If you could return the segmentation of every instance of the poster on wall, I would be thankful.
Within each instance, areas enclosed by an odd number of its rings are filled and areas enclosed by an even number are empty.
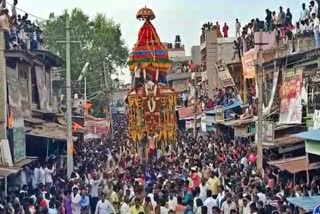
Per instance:
[[[39,94],[40,105],[40,109],[45,111],[48,110],[48,100],[49,96],[46,84],[46,76],[45,72],[41,66],[35,66],[36,77],[37,83],[37,87]]]
[[[243,75],[244,79],[250,79],[255,78],[256,74],[256,67],[255,63],[256,57],[256,53],[254,49],[253,49],[243,54],[242,59]]]
[[[221,123],[219,122],[224,122],[224,110],[223,106],[216,106],[215,111],[216,115],[215,113],[215,122]]]
[[[205,132],[207,131],[206,116],[207,115],[202,115],[201,118],[201,129],[204,133]]]
[[[22,97],[19,85],[18,71],[7,66],[7,83],[8,87],[9,105],[9,113],[8,122],[9,130],[8,134],[9,138],[9,142],[14,162],[17,162],[25,159],[26,154],[25,143],[24,117],[22,107]]]
[[[218,75],[222,83],[223,87],[234,87],[235,85],[234,81],[224,60],[220,60],[216,62],[215,65],[218,72]]]
[[[273,121],[263,121],[263,133],[262,138],[264,143],[268,143],[273,144],[274,142],[274,131],[275,125]]]
[[[303,84],[302,73],[302,69],[289,69],[291,70],[284,71],[282,75],[282,86],[280,90],[280,97],[281,101],[280,106],[280,116],[279,123],[284,124],[300,124],[302,121],[302,88]]]

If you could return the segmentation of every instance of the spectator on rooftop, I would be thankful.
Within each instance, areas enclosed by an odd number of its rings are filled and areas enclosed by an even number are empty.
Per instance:
[[[309,11],[306,7],[305,3],[302,4],[302,9],[300,13],[300,20],[298,21],[302,22],[302,21],[304,22],[309,19]]]
[[[1,4],[1,8],[4,8],[2,9],[6,8],[6,0],[2,0],[0,2]]]
[[[312,15],[313,23],[314,39],[315,37],[316,48],[320,48],[320,44],[319,29],[320,22],[318,16],[317,18],[316,13],[313,13]]]
[[[314,13],[315,13],[317,17],[318,15],[318,6],[315,2],[315,1],[312,0],[310,3],[310,12],[311,18]]]
[[[17,17],[16,5],[18,4],[18,0],[14,0],[13,4],[12,5],[11,11],[12,15],[12,17]]]
[[[270,10],[268,8],[266,11],[266,16],[265,21],[266,19],[266,25],[267,31],[270,31],[271,30],[272,20],[272,14]]]
[[[217,37],[220,38],[222,37],[221,30],[220,26],[218,22],[216,22],[216,28],[215,28],[217,33]]]
[[[283,12],[283,9],[280,5],[279,10],[279,12],[277,17],[277,21],[276,24],[279,25],[283,25],[285,21],[286,14]]]
[[[277,18],[276,13],[274,10],[272,13],[272,22],[274,27],[276,24],[276,20]]]
[[[287,8],[287,11],[285,19],[285,25],[288,26],[292,26],[292,15],[289,8]]]
[[[228,23],[224,23],[223,30],[224,37],[227,38],[228,36],[228,32],[229,28],[227,24]]]
[[[1,29],[5,30],[4,31],[4,35],[6,43],[6,48],[7,50],[10,49],[10,42],[9,44],[10,36],[10,29],[9,18],[8,11],[9,10],[5,9],[1,11],[0,20],[0,25]]]
[[[236,37],[240,37],[241,36],[240,32],[241,28],[241,24],[238,19],[237,17],[235,25],[236,29]]]

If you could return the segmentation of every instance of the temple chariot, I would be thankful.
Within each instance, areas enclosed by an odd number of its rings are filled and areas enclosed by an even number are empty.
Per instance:
[[[137,145],[140,140],[146,133],[148,137],[158,136],[158,147],[162,147],[175,141],[176,133],[176,91],[167,84],[166,76],[171,68],[167,47],[162,44],[155,28],[151,22],[155,18],[155,14],[151,9],[144,7],[137,12],[136,18],[144,22],[138,33],[138,39],[131,52],[128,64],[132,79],[132,86],[127,98],[127,104],[128,124],[129,134],[133,142]]]

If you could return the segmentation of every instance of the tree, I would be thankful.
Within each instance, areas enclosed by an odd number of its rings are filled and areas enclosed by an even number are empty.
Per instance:
[[[103,14],[97,14],[92,20],[80,9],[74,8],[70,14],[71,40],[76,40],[82,42],[79,44],[71,44],[71,76],[72,80],[77,80],[82,68],[86,62],[90,63],[89,69],[87,73],[87,79],[88,87],[87,91],[89,98],[93,98],[94,103],[97,103],[97,99],[100,101],[104,94],[102,89],[105,83],[103,74],[104,64],[106,69],[109,74],[115,73],[117,68],[122,68],[125,66],[128,59],[129,52],[122,37],[120,25],[115,23],[112,19],[108,19]],[[43,31],[45,47],[59,54],[65,60],[65,43],[57,43],[58,40],[65,40],[65,23],[67,11],[66,11],[61,15],[56,17],[54,13],[50,14],[49,19],[41,23],[41,27]]]

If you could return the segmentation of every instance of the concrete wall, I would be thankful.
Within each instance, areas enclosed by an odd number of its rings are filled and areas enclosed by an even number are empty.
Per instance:
[[[230,38],[218,38],[217,57],[217,61],[221,59],[222,59],[228,64],[232,62],[233,62],[232,59],[234,51],[233,47],[233,43],[236,38],[232,38],[232,37]]]
[[[172,86],[176,91],[181,92],[188,89],[188,84],[186,80],[174,80],[176,81],[172,81]]]
[[[215,64],[217,60],[217,53],[218,55],[217,49],[217,45],[218,41],[217,40],[217,36],[216,31],[206,31],[205,34],[206,42],[205,40],[206,46],[206,52],[207,58],[206,62],[207,68],[208,88],[208,93],[209,97],[213,97],[213,89],[219,86],[217,84],[218,80],[218,74],[216,69]]]
[[[196,65],[200,65],[201,63],[201,59],[200,46],[192,46],[191,49],[191,56],[192,60]]]
[[[185,54],[185,50],[183,49],[174,50],[176,49],[171,49],[169,50],[168,51],[169,58],[176,57],[183,57],[187,54]]]

